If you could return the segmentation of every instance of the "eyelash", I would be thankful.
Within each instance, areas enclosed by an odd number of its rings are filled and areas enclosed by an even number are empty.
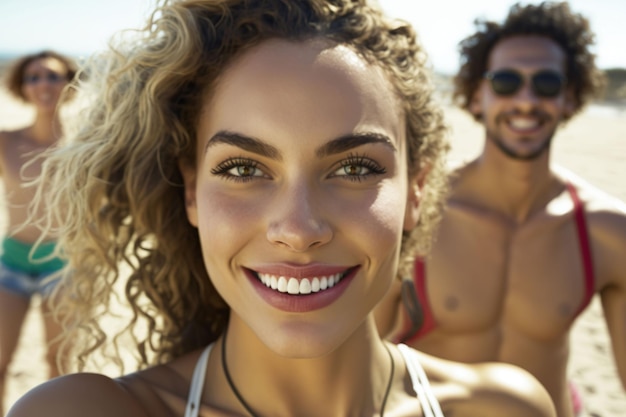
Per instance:
[[[238,176],[227,173],[234,168],[243,167],[253,170],[258,169],[259,163],[252,159],[240,157],[235,158],[231,158],[222,162],[216,167],[211,170],[212,174],[223,177],[223,178],[237,182],[247,182],[258,176],[252,175],[248,175]]]
[[[377,162],[369,158],[364,155],[360,155],[350,154],[347,158],[339,162],[340,167],[334,171],[335,173],[338,169],[345,168],[351,166],[363,167],[370,171],[366,174],[348,175],[342,176],[351,181],[355,181],[359,182],[368,176],[376,175],[380,175],[386,173],[386,169],[378,164]]]
[[[338,163],[339,167],[334,170],[330,177],[343,177],[351,181],[361,182],[366,177],[376,175],[380,175],[386,173],[386,169],[373,160],[363,155],[350,154],[347,158]],[[260,176],[254,175],[243,175],[239,176],[230,174],[230,170],[241,167],[250,169],[252,171],[257,170],[260,164],[256,161],[252,159],[240,157],[228,159],[222,162],[216,167],[211,170],[212,174],[237,182],[247,182]],[[340,169],[344,169],[351,166],[361,167],[370,171],[366,174],[346,175],[334,175],[334,173]]]

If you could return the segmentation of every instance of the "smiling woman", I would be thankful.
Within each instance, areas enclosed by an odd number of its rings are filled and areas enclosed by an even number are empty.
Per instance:
[[[82,359],[109,340],[97,321],[119,279],[125,280],[127,301],[135,314],[128,326],[136,327],[140,316],[149,322],[148,335],[136,344],[146,369],[115,379],[79,372],[42,385],[18,401],[8,416],[57,415],[175,416],[220,415],[289,416],[307,414],[325,416],[442,415],[442,411],[465,416],[553,416],[552,406],[545,391],[528,374],[511,366],[453,364],[420,355],[417,351],[383,341],[378,334],[372,311],[396,278],[410,267],[415,253],[425,253],[441,210],[446,144],[440,108],[435,103],[422,51],[410,26],[390,20],[364,0],[167,1],[148,23],[145,37],[100,59],[83,90],[97,94],[68,146],[51,153],[42,174],[57,192],[37,204],[61,208],[50,213],[49,221],[59,221],[61,241],[73,272],[63,277],[68,294],[59,308],[68,314],[68,334]],[[519,388],[505,386],[503,381],[519,381]],[[128,278],[121,273],[123,266],[132,269]]]

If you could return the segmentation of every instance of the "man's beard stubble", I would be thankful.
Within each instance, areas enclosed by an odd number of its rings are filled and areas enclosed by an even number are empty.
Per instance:
[[[555,128],[543,142],[540,147],[528,154],[521,154],[506,144],[501,135],[499,135],[495,132],[487,128],[486,132],[488,140],[491,140],[497,147],[497,148],[507,156],[518,161],[531,161],[538,158],[550,148],[552,140],[556,131],[556,125]],[[505,118],[516,114],[519,112],[514,111],[513,114],[502,114],[497,117],[496,122],[496,126],[503,124]],[[551,117],[544,113],[538,114],[540,112],[533,112],[536,117],[540,117],[543,123],[551,121]],[[531,138],[521,138],[522,142],[526,140],[531,141]]]
[[[501,152],[512,159],[520,161],[530,161],[534,160],[538,158],[546,151],[550,148],[552,140],[554,133],[546,140],[543,143],[540,147],[528,154],[522,154],[511,148],[507,146],[500,136],[489,131],[487,131],[487,138],[493,142]]]

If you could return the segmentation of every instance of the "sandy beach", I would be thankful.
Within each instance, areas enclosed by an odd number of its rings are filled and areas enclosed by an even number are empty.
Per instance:
[[[553,145],[553,162],[569,169],[604,191],[626,202],[626,108],[621,110],[614,107],[593,105],[558,132]],[[580,388],[584,398],[585,417],[611,417],[626,416],[626,395],[617,376],[610,343],[599,300],[595,299],[587,310],[576,322],[572,335],[570,373],[572,379]],[[9,372],[5,405],[7,409],[25,391],[44,380],[46,372],[44,362],[40,318],[34,309],[30,310],[18,349],[16,360]],[[467,160],[476,155],[482,146],[483,128],[458,109],[446,107],[446,115],[452,128],[451,137],[453,149],[450,158],[456,160]],[[0,90],[0,129],[11,129],[27,124],[31,116],[30,109],[9,98],[4,90]],[[4,215],[1,211],[0,223]],[[35,300],[33,308],[39,303]],[[4,207],[1,200],[0,207]]]

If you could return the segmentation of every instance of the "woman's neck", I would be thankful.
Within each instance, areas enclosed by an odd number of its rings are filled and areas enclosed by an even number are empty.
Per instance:
[[[42,145],[49,145],[56,142],[63,134],[62,127],[57,113],[44,113],[41,112],[37,113],[34,121],[29,130],[29,136],[32,141]]]
[[[225,349],[227,353],[226,370],[230,375],[235,389],[257,416],[288,416],[301,414],[301,410],[310,410],[311,415],[357,415],[361,416],[378,414],[390,379],[392,363],[383,343],[377,333],[373,319],[369,317],[351,336],[338,347],[330,352],[314,358],[285,358],[272,351],[235,317],[231,316]],[[246,414],[245,408],[237,398],[229,384],[222,369],[222,338],[216,344],[210,361],[206,394],[212,404],[232,410],[238,410]]]

